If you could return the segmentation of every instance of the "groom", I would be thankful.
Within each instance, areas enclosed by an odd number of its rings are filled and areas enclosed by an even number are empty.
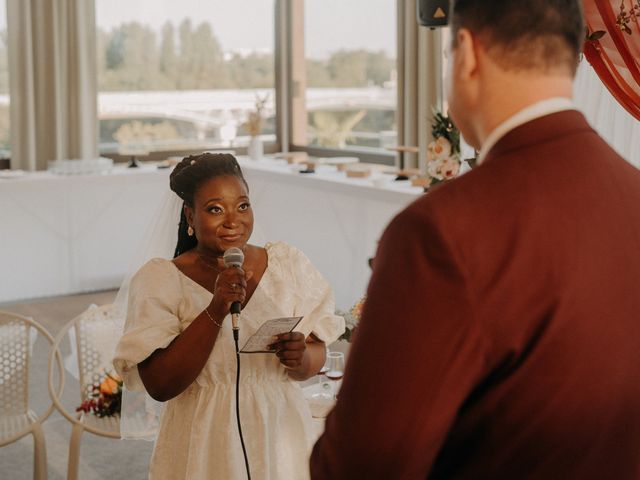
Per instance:
[[[640,172],[615,153],[571,105],[572,83],[585,33],[579,0],[459,0],[452,2],[453,20],[449,102],[451,114],[469,143],[480,150],[479,167],[417,200],[391,222],[381,240],[362,318],[346,370],[340,397],[312,454],[311,471],[313,479],[553,479],[640,478]]]

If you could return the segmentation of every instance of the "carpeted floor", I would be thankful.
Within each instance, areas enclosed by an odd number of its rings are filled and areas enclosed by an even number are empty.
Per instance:
[[[152,443],[143,441],[118,440],[101,437],[85,432],[81,441],[79,476],[80,480],[115,479],[139,480],[146,479],[150,456],[153,448]],[[39,322],[54,336],[61,327],[93,303],[100,305],[112,302],[116,292],[104,292],[36,300],[15,304],[0,304],[0,310],[8,311],[31,317]],[[66,480],[67,474],[68,447],[71,430],[69,422],[55,410],[44,425],[48,468],[48,480]],[[27,436],[16,442],[0,448],[0,480],[29,480],[33,478],[33,437]],[[30,400],[34,410],[38,413],[42,413],[50,402],[47,385],[47,365],[49,349],[46,342],[39,338],[35,345],[30,370]],[[67,374],[63,404],[71,411],[79,404],[79,394],[77,382],[72,376]],[[63,343],[63,355],[67,354],[67,344]]]

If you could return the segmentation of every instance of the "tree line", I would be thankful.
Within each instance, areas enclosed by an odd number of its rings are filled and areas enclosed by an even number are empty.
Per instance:
[[[267,88],[274,86],[274,57],[271,53],[225,54],[208,21],[195,25],[188,19],[184,19],[177,27],[167,21],[159,32],[138,22],[126,22],[108,31],[98,28],[97,37],[98,74],[100,91],[170,90]],[[363,87],[373,85],[381,86],[388,81],[396,63],[383,52],[372,52],[364,50],[342,50],[334,53],[326,60],[307,59],[307,86],[312,87]]]

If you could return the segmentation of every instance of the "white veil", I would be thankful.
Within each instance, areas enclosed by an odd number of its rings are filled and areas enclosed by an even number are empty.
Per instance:
[[[144,234],[142,244],[138,247],[114,302],[121,313],[123,320],[126,321],[128,306],[129,285],[132,278],[139,269],[152,258],[159,258],[172,259],[178,236],[178,229],[183,201],[173,192],[168,189],[166,193],[160,202],[154,215]],[[145,392],[139,392],[131,391],[123,387],[121,411],[120,436],[124,439],[134,439],[155,440],[159,424],[161,404],[153,399]]]
[[[159,258],[172,259],[178,239],[178,229],[183,201],[172,191],[167,188],[167,193],[163,197],[152,219],[145,232],[142,243],[137,250],[128,272],[117,294],[115,303],[124,321],[118,334],[118,338],[122,333],[128,308],[128,298],[130,281],[137,271],[152,258]],[[120,435],[122,439],[155,440],[159,425],[159,420],[162,404],[154,400],[145,392],[139,392],[131,391],[123,387],[121,414]],[[262,231],[255,223],[250,242],[257,245],[264,245],[265,239]]]

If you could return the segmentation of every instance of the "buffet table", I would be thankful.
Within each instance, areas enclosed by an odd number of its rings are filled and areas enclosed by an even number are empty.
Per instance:
[[[114,168],[109,174],[62,176],[41,172],[0,180],[0,247],[0,263],[2,270],[0,281],[0,302],[4,302],[117,288],[142,241],[149,222],[168,185],[169,170],[151,166],[139,169]],[[320,168],[313,174],[300,174],[283,160],[266,159],[257,161],[239,158],[249,184],[256,221],[253,241],[282,240],[301,248],[335,288],[338,308],[347,308],[363,294],[369,277],[367,259],[375,253],[377,241],[385,226],[394,215],[421,193],[421,189],[411,187],[405,182],[391,182],[376,187],[371,179],[350,179],[333,167]]]

